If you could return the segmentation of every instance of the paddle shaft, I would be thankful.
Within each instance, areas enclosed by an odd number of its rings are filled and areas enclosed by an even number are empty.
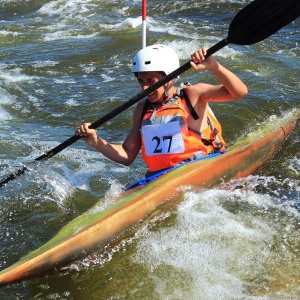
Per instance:
[[[207,58],[230,43],[241,45],[248,45],[256,43],[268,37],[300,16],[300,0],[255,0],[239,11],[231,23],[229,29],[227,38],[222,40],[207,50]],[[148,88],[135,96],[112,111],[91,124],[90,128],[95,129],[133,105],[146,97],[151,93],[179,75],[191,68],[190,61],[189,61]],[[80,139],[80,136],[75,135],[70,138],[56,147],[52,149],[43,155],[35,159],[35,161],[41,161],[49,158],[53,156]],[[11,181],[29,169],[23,167],[15,173],[10,175],[0,183],[0,187]]]

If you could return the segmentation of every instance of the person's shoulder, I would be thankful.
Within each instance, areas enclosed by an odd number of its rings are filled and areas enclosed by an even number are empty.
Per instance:
[[[189,90],[198,89],[200,87],[210,85],[202,82],[198,82],[200,83],[190,84],[190,83],[186,85],[184,85],[185,89]]]
[[[147,100],[148,99],[143,99],[137,103],[135,110],[139,110],[144,108],[142,107],[144,107]]]
[[[191,85],[187,86],[186,89],[188,92],[202,94],[206,92],[211,90],[214,86],[210,84],[201,82]]]
[[[210,85],[203,83],[195,83],[197,84],[193,84],[185,85],[184,88],[185,92],[189,95],[193,95],[195,94],[199,95],[200,94],[204,91],[205,91],[208,86],[210,86]]]
[[[186,94],[190,101],[192,105],[193,106],[201,104],[202,110],[203,106],[204,105],[208,102],[210,98],[206,95],[209,95],[211,91],[211,85],[204,83],[195,83],[197,84],[190,85],[185,88],[185,90]]]
[[[139,101],[136,106],[134,110],[133,118],[136,119],[141,119],[144,108],[146,101],[146,99],[142,99],[144,100]]]

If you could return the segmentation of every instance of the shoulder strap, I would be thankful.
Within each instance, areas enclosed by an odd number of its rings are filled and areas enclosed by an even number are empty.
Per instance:
[[[187,106],[190,111],[190,112],[195,120],[199,119],[199,117],[197,113],[191,103],[189,98],[186,93],[186,92],[183,87],[182,92],[183,96],[186,102]]]
[[[148,110],[150,106],[151,103],[150,102],[148,99],[146,99],[143,109],[141,117],[141,121]]]

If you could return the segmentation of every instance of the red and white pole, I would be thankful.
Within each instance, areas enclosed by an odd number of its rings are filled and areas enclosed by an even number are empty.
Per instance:
[[[146,10],[147,12],[146,4],[146,0],[142,0],[142,48],[145,48],[146,46]]]

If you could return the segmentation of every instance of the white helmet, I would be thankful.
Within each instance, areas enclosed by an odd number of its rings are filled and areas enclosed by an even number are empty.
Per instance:
[[[175,51],[171,48],[167,46],[158,44],[146,47],[137,52],[133,59],[132,68],[132,73],[138,72],[157,71],[161,71],[168,75],[179,67],[179,60],[177,55]]]

